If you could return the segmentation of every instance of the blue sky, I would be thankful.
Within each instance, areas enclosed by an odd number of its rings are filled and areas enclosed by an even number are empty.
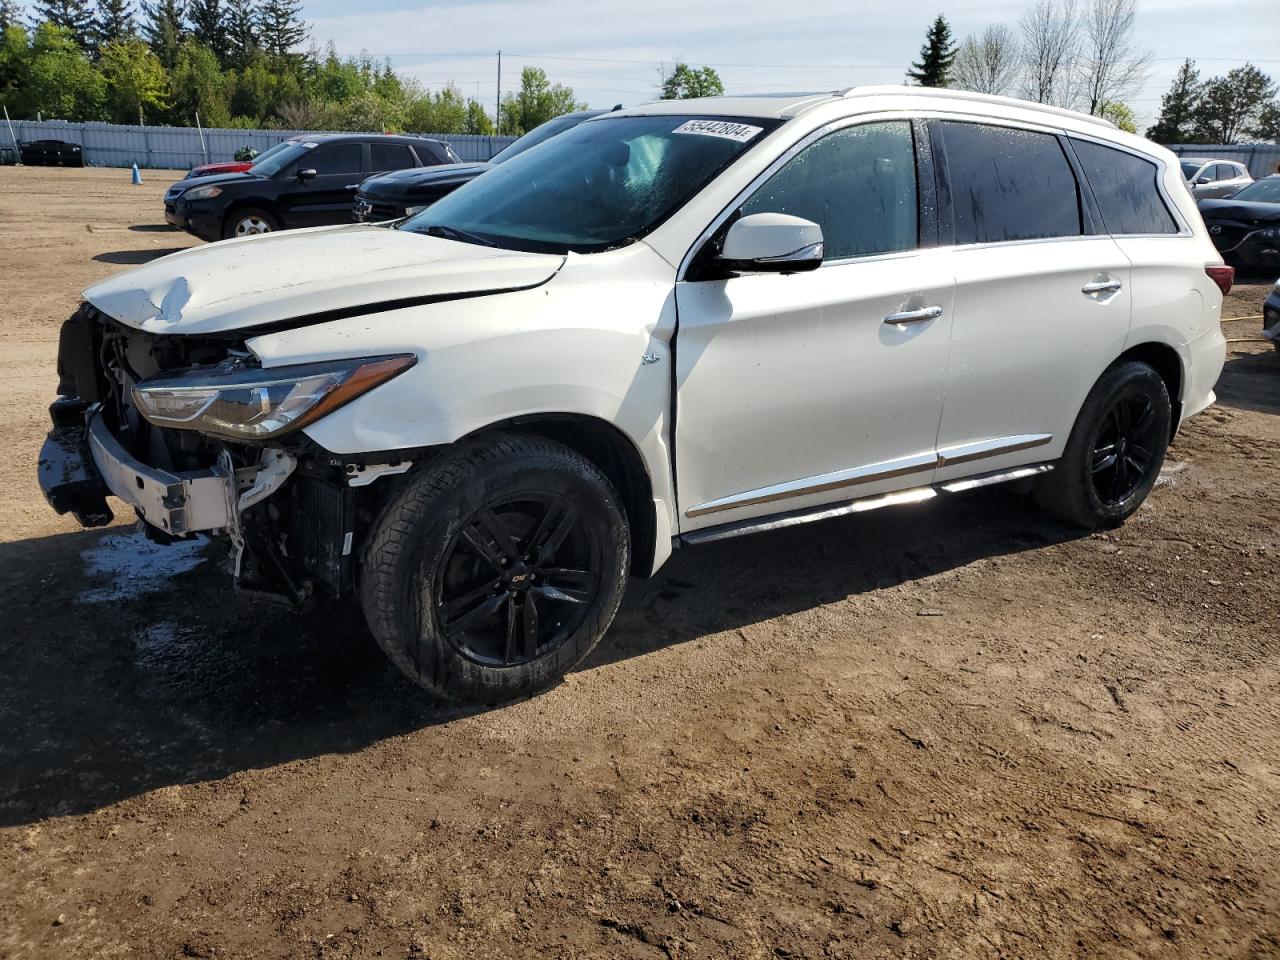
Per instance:
[[[503,89],[517,87],[521,66],[541,65],[553,81],[565,83],[593,108],[651,100],[663,66],[678,60],[716,66],[729,92],[829,89],[861,83],[901,83],[904,69],[917,54],[927,25],[941,8],[958,38],[997,22],[1016,26],[1023,0],[954,0],[941,4],[752,0],[645,0],[621,4],[602,0],[447,0],[414,3],[407,0],[314,0],[303,7],[317,44],[334,43],[340,53],[389,56],[398,70],[436,88],[451,82],[492,108],[496,87],[496,50],[503,49]],[[1147,85],[1130,103],[1144,123],[1152,119],[1176,68],[1185,57],[1197,58],[1203,77],[1227,70],[1249,60],[1280,81],[1280,27],[1274,0],[1142,0],[1138,22],[1139,41],[1155,56]]]

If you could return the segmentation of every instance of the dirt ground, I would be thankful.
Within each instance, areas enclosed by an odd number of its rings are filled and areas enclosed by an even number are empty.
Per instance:
[[[682,551],[655,581],[635,584],[612,631],[588,664],[555,690],[528,703],[467,715],[445,713],[383,662],[356,615],[325,610],[304,618],[237,599],[202,547],[152,548],[126,522],[88,533],[46,508],[33,480],[53,387],[56,332],[86,283],[195,240],[157,227],[164,175],[132,187],[126,171],[1,169],[0,174],[0,450],[0,958],[660,957],[1279,957],[1280,945],[1280,356],[1268,344],[1233,343],[1216,408],[1190,423],[1171,450],[1165,481],[1124,529],[1087,537],[1040,518],[1021,496],[996,490]],[[1239,285],[1227,312],[1257,315],[1266,285]],[[1229,325],[1230,337],[1257,337],[1254,319]]]

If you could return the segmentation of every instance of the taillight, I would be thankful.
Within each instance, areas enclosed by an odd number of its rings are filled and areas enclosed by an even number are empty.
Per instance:
[[[1225,265],[1205,265],[1205,273],[1219,288],[1224,296],[1228,295],[1233,285],[1235,271],[1234,267]]]

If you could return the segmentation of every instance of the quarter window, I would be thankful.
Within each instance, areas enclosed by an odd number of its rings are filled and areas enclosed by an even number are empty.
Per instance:
[[[1056,136],[1019,129],[960,122],[944,122],[937,124],[943,134],[950,187],[955,244],[966,244],[1077,236],[1083,232],[1078,190],[1074,174]]]
[[[908,122],[896,121],[853,126],[838,130],[804,148],[772,176],[742,205],[742,215],[766,212],[782,213],[809,219],[822,227],[826,261],[915,249],[918,235],[917,188],[912,133]]]
[[[1111,234],[1177,234],[1180,228],[1163,200],[1158,187],[1159,169],[1155,163],[1129,153],[1087,141],[1073,139],[1072,144],[1101,213],[1105,229]]]

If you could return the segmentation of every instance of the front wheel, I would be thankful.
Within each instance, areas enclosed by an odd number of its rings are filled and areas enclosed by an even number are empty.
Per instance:
[[[596,466],[571,449],[537,436],[501,436],[448,452],[421,472],[386,506],[371,535],[362,566],[361,593],[366,618],[382,650],[411,679],[436,694],[458,702],[495,703],[530,695],[554,684],[594,648],[612,620],[621,599],[629,563],[629,532],[616,491]]]
[[[1096,383],[1082,407],[1063,454],[1052,472],[1040,479],[1035,491],[1038,504],[1047,514],[1075,525],[1091,529],[1120,525],[1139,508],[1157,481],[1171,435],[1171,403],[1163,379],[1146,363],[1125,360],[1109,368]]]
[[[276,231],[280,229],[279,220],[268,211],[256,208],[242,208],[232,212],[226,219],[224,226],[224,239],[252,236]]]

